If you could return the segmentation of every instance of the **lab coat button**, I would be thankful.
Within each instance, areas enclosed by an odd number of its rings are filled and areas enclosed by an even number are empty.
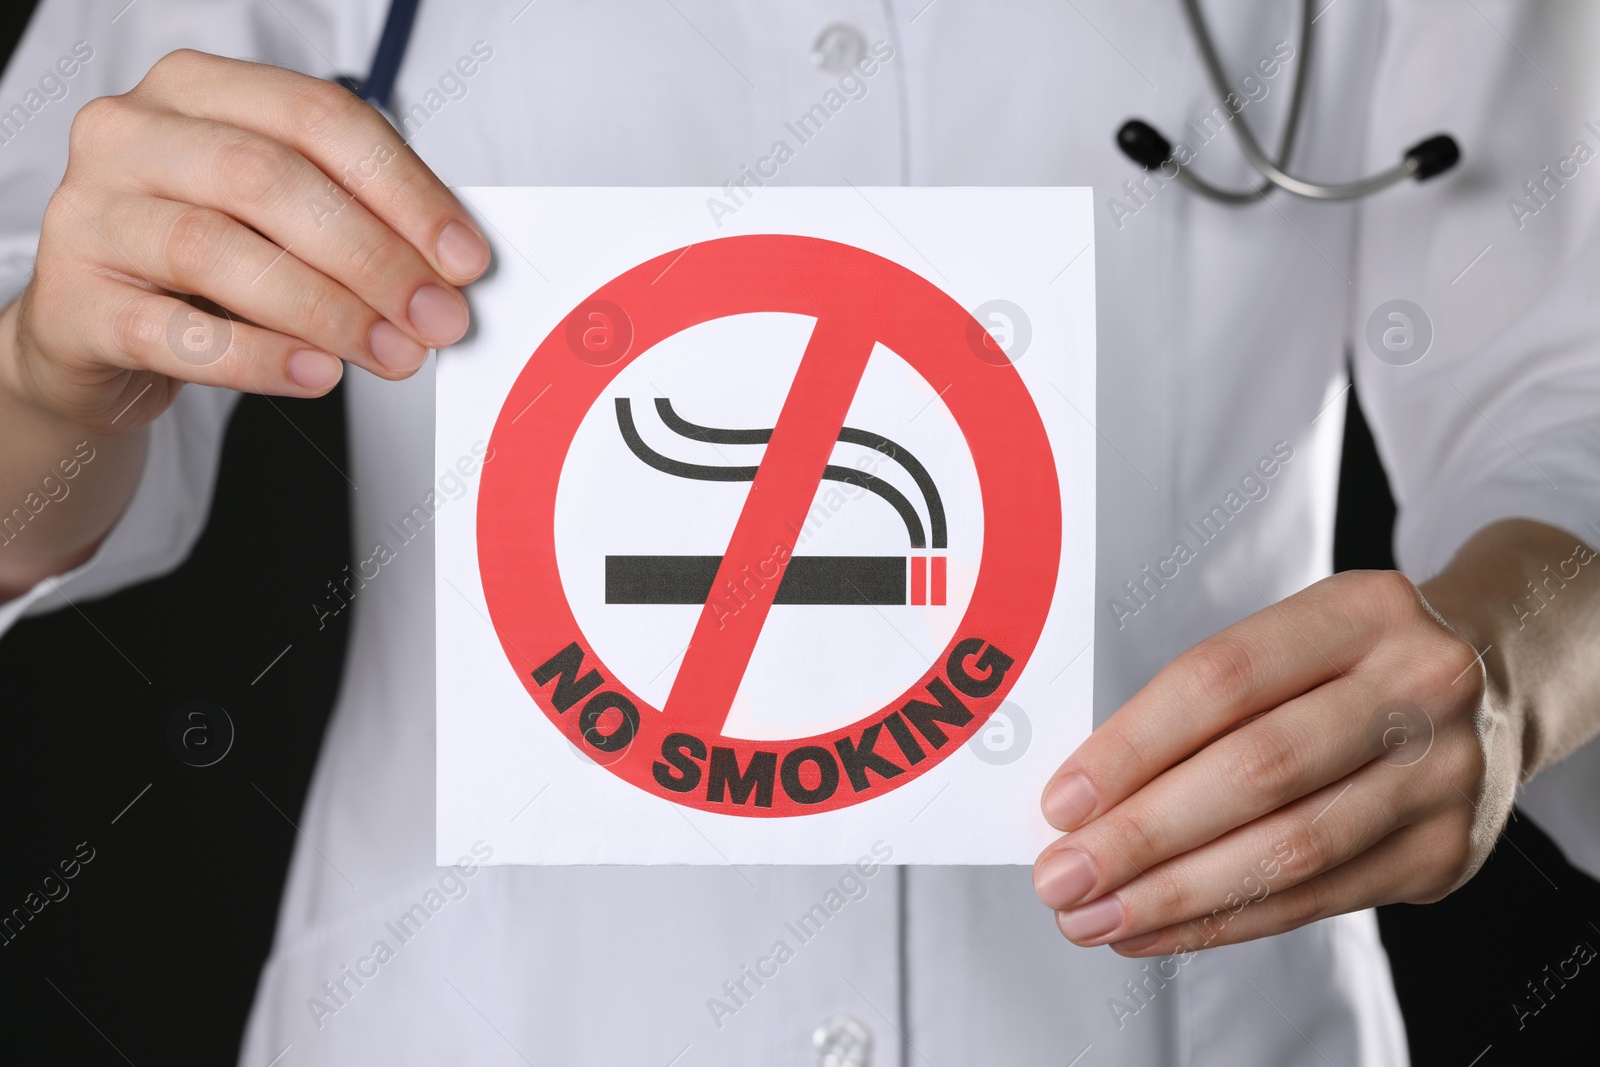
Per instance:
[[[817,1067],[872,1067],[872,1034],[862,1023],[848,1015],[839,1014],[830,1017],[814,1030],[813,1043],[818,1052]]]
[[[841,73],[851,68],[865,56],[867,43],[861,31],[852,26],[835,22],[823,29],[814,43],[811,56],[813,64],[822,70],[834,73]]]

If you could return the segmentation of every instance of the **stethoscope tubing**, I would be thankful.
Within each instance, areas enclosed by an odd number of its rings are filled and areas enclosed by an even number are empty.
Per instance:
[[[1280,140],[1275,169],[1287,167],[1303,112],[1303,98],[1311,56],[1312,0],[1302,0],[1298,37],[1297,65],[1291,90],[1287,119]],[[1232,204],[1243,204],[1258,201],[1276,186],[1266,177],[1256,188],[1246,191],[1227,190],[1212,184],[1173,160],[1177,179],[1194,191],[1215,200]],[[1228,92],[1217,54],[1202,16],[1193,0],[1185,0],[1185,10],[1193,33],[1201,42],[1202,58],[1207,59],[1208,75],[1214,87],[1225,100]],[[1245,124],[1241,113],[1238,117],[1244,135],[1254,144],[1254,137]]]
[[[1304,109],[1304,98],[1312,56],[1312,0],[1301,0],[1299,22],[1299,62],[1291,92],[1289,110],[1276,158],[1268,157],[1241,111],[1232,124],[1245,157],[1264,180],[1251,191],[1228,190],[1205,181],[1176,159],[1172,145],[1151,124],[1132,118],[1117,132],[1117,144],[1132,160],[1148,169],[1158,167],[1169,177],[1175,177],[1196,193],[1218,202],[1240,205],[1261,200],[1275,188],[1297,196],[1320,201],[1345,201],[1369,196],[1410,177],[1422,181],[1451,169],[1460,159],[1459,147],[1449,134],[1437,134],[1407,149],[1398,163],[1388,169],[1351,183],[1321,183],[1298,177],[1287,170]],[[1180,0],[1213,91],[1225,100],[1232,94],[1212,35],[1197,0]]]
[[[411,37],[420,0],[391,0],[380,36],[367,77],[355,86],[358,95],[381,110],[389,107],[400,68]]]
[[[1419,169],[1416,160],[1408,154],[1400,163],[1375,175],[1351,183],[1323,184],[1297,178],[1283,169],[1302,110],[1302,93],[1310,63],[1312,0],[1302,0],[1300,20],[1300,63],[1297,69],[1283,145],[1277,163],[1267,157],[1244,116],[1240,114],[1234,126],[1243,152],[1252,165],[1265,176],[1266,181],[1257,196],[1263,194],[1268,186],[1276,186],[1301,197],[1325,200],[1347,200],[1368,196],[1412,176]],[[1227,80],[1213,38],[1199,8],[1199,0],[1181,0],[1214,91],[1225,97],[1228,93]]]

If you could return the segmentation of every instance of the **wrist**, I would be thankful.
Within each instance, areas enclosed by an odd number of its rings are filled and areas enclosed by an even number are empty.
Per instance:
[[[0,310],[0,410],[9,421],[21,421],[31,425],[52,422],[58,425],[70,425],[69,421],[50,411],[39,401],[36,390],[29,387],[30,377],[24,366],[22,332],[22,306],[26,297],[26,293]]]
[[[0,311],[0,417],[16,429],[6,435],[26,434],[49,441],[71,437],[105,440],[116,435],[88,426],[61,412],[49,402],[47,391],[39,387],[36,365],[31,364],[23,312],[28,296],[26,292]]]
[[[1426,600],[1454,632],[1477,648],[1483,665],[1486,710],[1494,719],[1503,716],[1508,740],[1518,747],[1519,782],[1525,782],[1572,747],[1566,720],[1568,694],[1558,680],[1565,676],[1562,663],[1570,636],[1563,617],[1580,605],[1579,595],[1559,595],[1547,604],[1534,591],[1543,592],[1551,569],[1572,554],[1577,539],[1566,532],[1539,522],[1518,519],[1499,521],[1479,531],[1462,548],[1444,571],[1420,587]]]
[[[1514,623],[1516,619],[1492,595],[1481,592],[1470,576],[1464,576],[1452,569],[1447,570],[1420,585],[1419,589],[1428,605],[1449,630],[1472,645],[1479,655],[1484,685],[1488,694],[1508,700],[1514,690],[1515,664],[1507,658],[1503,630],[1507,618]]]
[[[0,310],[0,403],[8,408],[16,406],[18,402],[20,382],[18,362],[19,348],[19,328],[21,296]]]
[[[26,320],[20,301],[0,309],[0,513],[8,522],[0,533],[0,604],[44,579],[72,568],[88,559],[132,498],[144,464],[150,434],[142,426],[113,436],[88,428],[50,407],[37,383],[26,337]]]

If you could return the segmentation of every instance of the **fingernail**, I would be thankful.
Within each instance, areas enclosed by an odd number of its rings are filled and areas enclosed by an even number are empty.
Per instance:
[[[393,371],[405,371],[414,369],[420,365],[426,356],[427,348],[408,336],[387,320],[379,320],[369,333],[369,347],[376,360],[387,369]]]
[[[287,360],[286,369],[291,380],[304,389],[317,392],[326,391],[338,382],[342,374],[342,362],[336,357],[317,350],[306,349],[293,352]]]
[[[1111,947],[1120,953],[1127,954],[1134,954],[1147,949],[1155,944],[1160,938],[1160,931],[1155,931],[1114,942]]]
[[[1124,909],[1116,897],[1108,895],[1084,906],[1057,914],[1057,926],[1067,938],[1076,941],[1091,941],[1102,937],[1114,930],[1124,921]]]
[[[1097,873],[1091,860],[1080,850],[1068,848],[1054,854],[1039,864],[1033,877],[1036,893],[1041,901],[1053,909],[1058,910],[1072,906],[1088,896],[1097,881]]]
[[[489,259],[489,249],[483,238],[461,223],[452,221],[441,232],[436,243],[436,258],[447,273],[457,277],[474,278],[487,267]]]
[[[463,337],[468,325],[468,314],[463,300],[454,292],[432,284],[420,287],[411,299],[408,308],[409,319],[418,332],[439,348],[451,344]]]
[[[1042,801],[1042,810],[1048,822],[1059,830],[1069,831],[1077,828],[1087,821],[1095,809],[1097,798],[1093,787],[1084,775],[1073,773],[1060,778],[1048,787]]]

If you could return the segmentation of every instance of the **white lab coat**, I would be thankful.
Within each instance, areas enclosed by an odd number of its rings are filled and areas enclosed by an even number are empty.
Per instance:
[[[801,0],[760,5],[711,0],[424,4],[395,98],[422,156],[451,184],[699,184],[734,180],[840,79],[812,62],[813,43],[831,23],[892,46],[895,55],[780,172],[783,184],[1092,185],[1096,188],[1100,351],[1097,714],[1102,719],[1182,647],[1328,574],[1347,343],[1399,502],[1398,558],[1415,579],[1434,573],[1478,526],[1520,514],[1594,538],[1600,510],[1599,162],[1583,165],[1537,203],[1521,187],[1582,142],[1600,146],[1600,66],[1590,61],[1599,13],[1589,4],[1344,0],[1322,14],[1297,171],[1348,180],[1439,129],[1458,136],[1467,160],[1458,174],[1350,207],[1290,200],[1231,210],[1140,175],[1111,145],[1126,117],[1143,115],[1195,149],[1200,173],[1237,187],[1251,178],[1228,132],[1207,143],[1190,128],[1216,105],[1176,2],[1162,1]],[[368,1063],[812,1064],[817,1025],[842,1013],[871,1035],[873,1064],[1400,1064],[1405,1038],[1371,912],[1342,916],[1275,938],[1198,954],[1166,982],[1142,964],[1063,942],[1021,867],[885,870],[764,986],[749,983],[734,1015],[714,1020],[707,1004],[743,975],[842,874],[830,868],[479,868],[458,883],[433,865],[432,535],[405,551],[356,601],[345,680],[303,815],[276,936],[241,1056],[245,1066]],[[0,290],[24,285],[44,201],[63,169],[69,116],[91,96],[128,89],[165,52],[185,45],[318,73],[364,72],[385,11],[381,0],[145,0],[46,0],[0,86],[0,106],[11,106],[81,39],[95,56],[0,149]],[[73,598],[86,598],[175,566],[203,523],[231,396],[190,386],[160,421],[138,494],[93,561],[59,583]],[[356,545],[365,548],[431,489],[432,368],[399,385],[347,371]],[[1142,604],[1125,591],[1280,441],[1294,453],[1269,490]],[[1577,861],[1600,873],[1593,747],[1522,798]],[[1209,3],[1228,69],[1240,78],[1295,34],[1291,3]],[[1432,351],[1410,368],[1379,362],[1362,339],[1368,314],[1395,297],[1421,304],[1435,325]],[[1282,120],[1293,68],[1241,88],[1245,116],[1272,143]],[[0,609],[0,624],[62,604],[43,587]],[[493,51],[470,79],[448,80],[478,41]],[[403,942],[388,927],[420,902],[429,917]],[[1515,195],[1541,208],[1518,221],[1506,204]]]

